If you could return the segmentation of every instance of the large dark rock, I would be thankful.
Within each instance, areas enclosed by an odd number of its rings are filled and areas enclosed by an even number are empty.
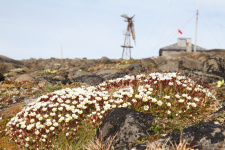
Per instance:
[[[108,113],[97,131],[96,136],[104,140],[107,140],[107,138],[116,136],[115,137],[112,144],[112,145],[115,149],[117,148],[121,149],[124,148],[133,147],[138,144],[135,143],[141,138],[145,138],[148,137],[151,133],[148,129],[151,127],[153,119],[156,117],[154,116],[140,112],[125,108],[116,108],[114,109],[113,109]]]
[[[0,82],[4,80],[5,78],[0,72]]]
[[[109,69],[111,70],[101,70],[96,73],[96,74],[100,76],[106,80],[115,79],[116,78],[120,78],[126,75],[127,74],[123,71],[119,70],[115,70]]]
[[[185,139],[191,145],[188,147],[192,147],[196,149],[203,150],[207,150],[220,149],[225,149],[225,127],[219,125],[214,123],[215,122],[202,122],[197,125],[191,126],[187,128],[183,129],[182,135],[182,139]],[[164,137],[162,141],[161,139],[160,142],[165,143],[168,139],[174,144],[179,144],[181,135],[180,137],[181,132],[179,130],[178,132],[174,132]],[[169,141],[167,144],[170,145]]]
[[[99,62],[105,64],[109,64],[113,63],[112,60],[107,57],[102,57]]]
[[[203,64],[199,61],[195,59],[193,59],[182,57],[180,61],[180,63],[179,67],[183,68],[181,69],[195,70],[202,71],[203,69]]]
[[[159,67],[159,69],[163,72],[177,72],[179,69],[179,61],[173,61],[171,62],[170,62],[166,64]]]
[[[149,69],[157,66],[155,62],[152,58],[144,58],[146,59],[141,59],[141,63],[143,68],[145,69],[143,70],[149,70]]]
[[[203,71],[206,73],[214,74],[218,76],[220,76],[224,78],[225,78],[225,59],[224,59],[220,57],[215,57],[207,59],[204,63],[204,66]]]
[[[123,70],[126,72],[130,74],[137,75],[135,74],[143,72],[142,65],[139,63],[136,63],[132,64]]]
[[[78,77],[74,79],[74,82],[78,82],[85,83],[90,85],[94,85],[94,86],[99,84],[103,82],[105,80],[103,78],[97,75],[85,75]]]

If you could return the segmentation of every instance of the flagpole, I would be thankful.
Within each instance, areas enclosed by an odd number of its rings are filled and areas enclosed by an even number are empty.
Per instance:
[[[196,52],[197,38],[197,31],[198,21],[198,17],[199,13],[198,15],[199,4],[199,0],[197,0],[197,6],[196,19],[196,28],[195,37],[195,41],[194,52]]]

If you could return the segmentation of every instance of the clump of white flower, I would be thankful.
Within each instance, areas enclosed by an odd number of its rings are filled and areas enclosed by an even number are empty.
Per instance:
[[[202,100],[201,95],[205,95],[204,102],[208,102],[216,97],[207,89],[200,85],[195,84],[194,81],[188,79],[184,76],[180,76],[176,73],[152,73],[147,75],[141,74],[136,76],[126,76],[122,78],[119,78],[102,83],[97,86],[83,86],[72,89],[68,88],[56,91],[39,97],[36,102],[30,104],[8,122],[7,127],[7,132],[12,138],[15,141],[21,146],[29,147],[29,143],[34,139],[39,139],[35,142],[42,142],[50,144],[48,138],[57,136],[63,129],[66,136],[69,137],[71,131],[77,132],[77,125],[81,124],[86,114],[94,126],[103,120],[106,115],[111,109],[120,107],[141,110],[145,112],[150,112],[157,115],[162,114],[166,114],[163,116],[173,116],[171,115],[179,116],[187,114],[187,116],[191,116],[191,111],[199,109],[202,105]],[[86,113],[90,111],[90,115]],[[18,132],[21,134],[17,136]],[[75,128],[70,128],[72,126]]]

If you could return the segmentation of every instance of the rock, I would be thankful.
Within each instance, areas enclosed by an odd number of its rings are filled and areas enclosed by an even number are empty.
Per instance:
[[[113,141],[112,146],[115,148],[123,148],[134,147],[139,139],[148,137],[151,132],[147,130],[149,129],[155,116],[154,116],[140,112],[125,108],[116,108],[109,111],[102,123],[99,127],[97,131],[96,136],[105,140],[110,137],[115,137]]]
[[[204,64],[203,72],[208,73],[215,74],[215,75],[223,77],[225,80],[225,60],[219,57],[213,57],[215,58],[210,58],[205,61]]]
[[[149,68],[152,68],[157,66],[154,60],[150,58],[144,58],[146,59],[141,59],[141,63],[143,68],[145,69],[143,70],[149,70]]]
[[[85,83],[91,85],[97,85],[103,82],[104,80],[104,79],[97,75],[82,75],[84,76],[80,76],[74,79],[73,78],[74,82],[78,82]]]
[[[173,61],[171,62],[166,64],[159,67],[159,69],[163,72],[177,72],[179,69],[179,61]]]
[[[102,57],[100,60],[100,63],[107,64],[109,64],[113,63],[112,60],[106,57]]]
[[[182,57],[180,61],[180,66],[179,67],[183,68],[181,69],[195,70],[202,71],[203,69],[203,65],[200,61],[193,59]]]
[[[0,62],[9,63],[17,65],[23,65],[23,63],[21,62],[10,58],[2,55],[0,55]]]
[[[130,73],[128,74],[137,75],[135,74],[139,73],[143,72],[142,65],[138,63],[133,63],[135,64],[132,64],[123,70],[126,70],[124,71]]]
[[[0,82],[4,80],[5,78],[0,72]]]
[[[19,75],[21,76],[17,77],[15,81],[18,82],[30,81],[34,81],[34,80],[31,76],[27,74],[22,74],[24,75]]]
[[[214,123],[215,122],[203,122],[196,125],[183,129],[182,135],[182,139],[186,139],[189,144],[191,142],[190,147],[201,150],[205,150],[220,149],[220,148],[225,149],[225,127],[219,125]],[[161,142],[164,143],[169,139],[174,144],[179,144],[180,140],[180,132],[178,131],[179,132],[174,132],[165,136]],[[193,141],[191,143],[192,137],[193,139]],[[166,143],[169,145],[170,145],[170,143]]]
[[[118,70],[100,70],[102,71],[98,71],[96,74],[100,76],[106,80],[110,80],[111,79],[123,77],[125,74],[126,76],[126,73],[122,71]]]
[[[75,78],[88,75],[93,75],[93,73],[87,71],[80,70],[76,71],[76,72],[73,78]]]

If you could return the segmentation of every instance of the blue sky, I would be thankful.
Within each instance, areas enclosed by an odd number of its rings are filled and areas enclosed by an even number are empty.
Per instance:
[[[127,25],[123,18],[119,16],[125,13],[129,16],[135,15],[134,22],[136,37],[136,45],[132,50],[132,57],[136,59],[157,56],[160,48],[176,43],[178,37],[185,37],[192,38],[192,43],[195,44],[195,32],[197,0],[117,0],[35,0],[0,0],[0,54],[14,59],[45,58],[53,57],[57,58],[61,58],[61,46],[63,49],[63,58],[81,58],[85,57],[89,59],[97,59],[103,56],[116,59],[121,58],[122,52],[121,46],[124,41],[124,34]],[[197,45],[208,49],[219,48],[225,49],[225,0],[199,0],[199,19]],[[183,33],[182,35],[178,33],[178,27]]]

